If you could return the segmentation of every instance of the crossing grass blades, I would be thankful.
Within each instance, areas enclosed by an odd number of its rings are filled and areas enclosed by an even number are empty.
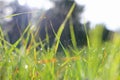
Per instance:
[[[0,29],[0,80],[120,80],[120,36],[116,32],[113,36],[113,39],[109,41],[105,42],[102,42],[102,33],[102,28],[96,28],[92,30],[87,33],[87,46],[80,48],[76,46],[76,41],[73,29],[72,28],[70,29],[72,42],[73,47],[69,48],[64,48],[66,47],[62,46],[63,51],[59,52],[57,52],[59,43],[61,45],[62,45],[60,41],[61,34],[64,28],[66,22],[70,17],[75,5],[73,4],[67,16],[61,25],[57,33],[55,33],[56,37],[54,44],[50,47],[46,49],[45,50],[44,45],[46,44],[41,41],[37,42],[34,37],[35,37],[30,29],[30,25],[28,25],[28,26],[22,34],[22,35],[14,44],[10,44],[9,42],[5,40],[4,35],[2,29]],[[38,46],[42,46],[39,50],[35,50]],[[29,37],[24,38],[25,33]],[[18,44],[22,44],[21,45],[18,49]],[[72,25],[73,24],[69,25],[72,26]],[[100,30],[101,30],[101,31],[97,31]]]

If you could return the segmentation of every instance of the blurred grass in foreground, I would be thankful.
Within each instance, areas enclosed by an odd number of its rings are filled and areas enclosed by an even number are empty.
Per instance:
[[[73,5],[66,18],[59,28],[58,33],[55,33],[56,37],[56,41],[52,48],[47,47],[49,48],[45,49],[44,46],[45,44],[42,42],[37,42],[35,41],[35,37],[32,33],[32,32],[29,28],[30,25],[26,28],[24,32],[20,38],[16,43],[12,45],[4,39],[4,35],[1,29],[0,30],[0,80],[120,80],[120,35],[116,33],[114,35],[112,41],[102,42],[102,28],[98,27],[90,31],[87,35],[88,46],[86,46],[82,48],[77,47],[76,45],[76,41],[73,28],[72,21],[70,21],[70,29],[73,48],[67,49],[61,44],[59,39],[64,28],[65,22],[69,19],[72,12],[74,8],[74,5]],[[58,52],[57,51],[58,47],[59,43],[62,47],[64,51]],[[20,42],[22,44],[20,48],[16,48]],[[40,46],[42,47],[38,50],[36,50],[37,46],[41,45]],[[27,34],[27,38],[22,37],[26,34]]]

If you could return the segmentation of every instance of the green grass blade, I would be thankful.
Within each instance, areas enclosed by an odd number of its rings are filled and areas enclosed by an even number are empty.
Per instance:
[[[61,35],[64,29],[66,23],[71,16],[73,11],[75,7],[75,2],[70,9],[65,19],[62,24],[61,24],[59,29],[58,30],[56,37],[55,49],[54,47],[55,51],[54,51],[56,54],[56,50],[57,51],[60,40]]]
[[[74,27],[72,21],[72,19],[70,19],[70,30],[71,38],[74,49],[77,49],[77,44],[75,35],[74,31]]]
[[[90,41],[89,36],[86,25],[84,22],[84,27],[86,35],[87,40],[87,44],[90,49],[91,44],[90,46]]]
[[[19,45],[27,31],[29,30],[30,24],[29,24],[27,28],[25,30],[21,36],[11,47],[7,52],[8,54],[13,52],[13,51],[17,49],[18,43]]]

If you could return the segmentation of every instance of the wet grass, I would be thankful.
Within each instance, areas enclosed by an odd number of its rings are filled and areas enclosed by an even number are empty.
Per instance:
[[[51,48],[44,48],[45,43],[41,42],[43,41],[36,42],[35,37],[30,29],[29,24],[28,26],[25,30],[20,38],[14,44],[10,44],[9,42],[5,40],[4,35],[2,30],[0,28],[0,80],[120,80],[120,35],[116,33],[113,36],[111,41],[103,42],[102,41],[102,28],[98,27],[90,31],[87,35],[87,41],[88,46],[85,46],[81,48],[76,46],[77,43],[75,37],[73,27],[70,20],[71,27],[70,30],[73,47],[67,48],[63,47],[60,41],[60,37],[65,25],[66,21],[69,19],[72,12],[74,8],[74,3],[66,18],[61,25],[57,33],[55,33],[56,37],[56,41]],[[63,50],[58,52],[58,47],[59,43],[62,46]],[[17,47],[21,42],[21,46],[19,48]],[[37,49],[36,49],[40,44],[41,48]],[[26,34],[27,38],[22,37]],[[29,46],[28,44],[29,41]]]

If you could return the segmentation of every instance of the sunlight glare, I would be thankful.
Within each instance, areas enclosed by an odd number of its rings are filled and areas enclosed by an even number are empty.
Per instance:
[[[18,3],[21,5],[25,5],[27,2],[27,0],[18,0]]]
[[[26,4],[31,8],[36,8],[40,9],[41,8],[48,9],[52,7],[53,7],[52,1],[51,3],[49,0],[18,0],[20,5],[25,5]]]
[[[116,29],[120,29],[120,11],[119,7],[120,7],[119,3],[120,1],[118,0],[76,0],[76,3],[77,1],[79,5],[80,4],[85,5],[85,10],[83,14],[83,18],[85,18],[85,20],[89,21],[93,24],[98,24],[102,23],[107,25],[109,29],[116,30]]]

